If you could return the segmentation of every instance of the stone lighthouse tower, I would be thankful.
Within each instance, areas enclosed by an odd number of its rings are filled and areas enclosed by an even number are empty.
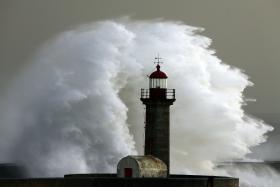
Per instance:
[[[167,89],[167,75],[160,70],[160,58],[158,57],[156,58],[157,62],[156,70],[149,76],[149,89],[141,89],[141,100],[146,107],[145,132],[145,155],[151,155],[156,157],[160,159],[167,165],[168,172],[169,174],[170,154],[170,105],[172,105],[175,100],[175,89]]]

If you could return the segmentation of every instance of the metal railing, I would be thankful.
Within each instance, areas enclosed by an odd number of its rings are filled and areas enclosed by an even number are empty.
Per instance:
[[[166,98],[169,99],[175,99],[175,89],[167,89],[166,92]]]
[[[164,89],[165,93],[165,99],[175,99],[175,89]],[[141,89],[141,99],[149,99],[151,98],[150,89]]]
[[[148,89],[143,89],[142,87],[141,92],[141,99],[149,99],[150,97],[150,90]]]

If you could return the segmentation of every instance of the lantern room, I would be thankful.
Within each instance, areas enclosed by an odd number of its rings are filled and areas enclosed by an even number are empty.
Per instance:
[[[152,73],[149,77],[150,81],[149,79],[149,88],[155,88],[166,89],[167,87],[167,78],[168,78],[166,74],[160,70],[160,66],[159,64],[156,66],[157,70]]]
[[[141,100],[144,99],[161,100],[170,99],[175,100],[175,90],[173,89],[167,89],[167,74],[160,70],[160,68],[161,68],[159,64],[163,62],[159,62],[161,58],[159,56],[155,58],[157,61],[156,69],[157,70],[150,74],[149,79],[149,89],[141,89]]]

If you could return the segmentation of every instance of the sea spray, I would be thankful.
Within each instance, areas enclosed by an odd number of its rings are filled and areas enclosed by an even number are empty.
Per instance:
[[[157,21],[134,21],[124,20],[112,21],[108,20],[89,24],[61,34],[49,41],[38,51],[30,65],[21,73],[8,91],[8,96],[1,99],[2,107],[6,107],[0,115],[1,119],[0,131],[1,135],[0,150],[2,154],[1,160],[14,161],[24,164],[29,170],[33,176],[60,176],[66,173],[97,172],[115,172],[117,163],[120,158],[129,154],[143,154],[144,112],[139,97],[140,88],[148,87],[147,74],[154,70],[153,58],[159,52],[163,59],[162,69],[169,75],[168,86],[176,89],[176,101],[171,111],[171,173],[208,174],[227,174],[227,172],[215,170],[215,162],[244,158],[249,152],[251,147],[256,146],[265,141],[265,134],[273,129],[262,121],[245,114],[242,108],[244,101],[243,91],[247,87],[253,85],[248,78],[240,69],[227,65],[215,56],[214,50],[209,48],[212,40],[199,34],[203,29],[185,25],[179,22]]]
[[[230,175],[238,177],[240,181],[240,186],[243,187],[274,187],[279,185],[280,183],[280,176],[279,172],[274,169],[276,168],[273,168],[273,164],[271,167],[271,163],[267,163],[259,161],[257,162],[250,161],[248,162],[244,162],[228,163],[223,166],[228,172]]]

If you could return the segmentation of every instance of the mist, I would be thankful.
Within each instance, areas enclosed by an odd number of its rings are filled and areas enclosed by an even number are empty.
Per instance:
[[[17,79],[13,81],[5,96],[1,100],[0,150],[1,154],[0,160],[19,163],[25,166],[32,176],[42,176],[46,177],[61,176],[68,173],[105,172],[115,172],[117,163],[121,157],[133,154],[143,154],[144,120],[144,108],[139,99],[140,89],[148,86],[147,75],[153,71],[155,67],[153,63],[154,57],[159,53],[163,58],[162,70],[169,74],[168,87],[176,89],[176,100],[171,110],[171,173],[200,174],[217,174],[230,175],[227,171],[215,168],[217,162],[245,159],[246,155],[250,153],[252,148],[266,141],[266,133],[274,129],[262,121],[246,114],[241,107],[247,102],[243,95],[244,90],[253,84],[242,70],[228,65],[223,62],[215,55],[215,51],[211,47],[211,39],[201,35],[203,29],[190,26],[177,22],[159,20],[147,21],[131,21],[127,18],[119,20],[108,20],[87,24],[60,34],[46,42],[35,54],[30,65],[26,66]]]

